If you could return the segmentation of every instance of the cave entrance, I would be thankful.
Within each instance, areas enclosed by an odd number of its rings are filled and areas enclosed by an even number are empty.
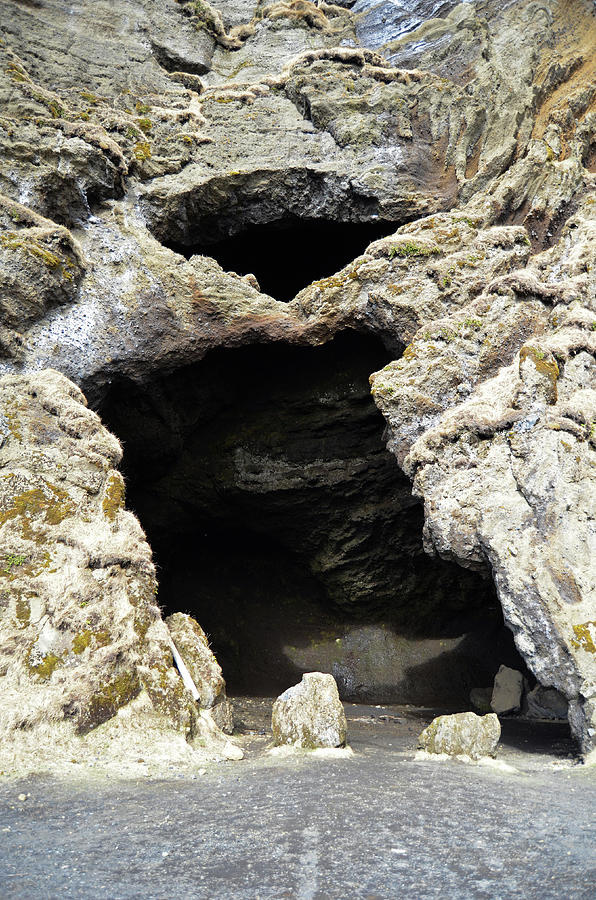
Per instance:
[[[166,243],[170,248],[188,257],[197,254],[212,256],[227,271],[234,271],[240,275],[253,274],[257,278],[261,291],[283,302],[289,302],[301,290],[314,281],[331,276],[364,252],[370,243],[393,232],[396,226],[385,221],[347,223],[323,219],[303,219],[289,217],[272,222],[251,225],[243,231],[224,237],[213,231],[203,230],[202,240],[186,245]]]
[[[423,511],[383,441],[384,423],[370,396],[368,375],[389,361],[382,343],[370,336],[346,332],[318,349],[275,344],[212,351],[203,361],[142,385],[125,380],[113,385],[101,411],[104,422],[123,442],[129,507],[137,513],[154,550],[160,585],[159,599],[166,612],[184,611],[195,617],[207,632],[232,693],[274,695],[296,682],[304,671],[326,670],[336,677],[343,699],[371,702],[406,702],[452,710],[469,708],[469,689],[490,685],[500,663],[518,666],[521,662],[505,627],[491,580],[442,560],[429,558],[422,550]]]

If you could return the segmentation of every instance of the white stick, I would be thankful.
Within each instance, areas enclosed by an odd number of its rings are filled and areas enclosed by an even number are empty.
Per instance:
[[[170,645],[176,665],[179,671],[185,686],[190,692],[194,700],[198,702],[200,701],[200,694],[196,686],[188,669],[176,647],[172,639],[170,637]]]

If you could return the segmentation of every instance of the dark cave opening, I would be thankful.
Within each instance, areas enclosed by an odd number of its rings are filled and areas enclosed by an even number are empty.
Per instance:
[[[289,302],[301,290],[314,281],[331,276],[364,252],[370,243],[393,232],[396,226],[388,222],[340,222],[323,219],[301,219],[289,217],[273,222],[251,225],[240,232],[224,237],[213,231],[212,235],[190,245],[164,243],[172,249],[188,257],[195,254],[212,256],[227,271],[233,271],[240,275],[253,274],[258,281],[261,291],[283,302]],[[203,229],[202,233],[207,235],[209,230]]]
[[[207,632],[232,694],[274,695],[298,680],[304,671],[329,671],[336,677],[343,699],[373,702],[408,702],[453,710],[468,708],[470,688],[489,686],[500,663],[523,667],[501,613],[492,580],[425,554],[422,545],[423,511],[383,441],[384,421],[370,397],[368,375],[388,362],[386,351],[377,338],[346,332],[318,349],[275,344],[212,351],[203,361],[143,384],[123,380],[113,384],[100,412],[105,423],[123,442],[128,506],[137,513],[154,551],[160,584],[159,600],[165,612],[189,612]]]

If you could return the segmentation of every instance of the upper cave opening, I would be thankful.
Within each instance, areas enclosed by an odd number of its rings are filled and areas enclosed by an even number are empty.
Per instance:
[[[388,362],[386,350],[375,337],[346,332],[318,349],[275,344],[211,351],[203,361],[143,384],[123,380],[113,384],[100,412],[105,423],[122,441],[129,505],[138,515],[154,551],[160,585],[159,600],[166,613],[181,611],[191,613],[207,631],[232,693],[278,693],[311,669],[333,672],[345,699],[418,703],[452,709],[469,707],[469,689],[490,684],[500,662],[523,667],[505,627],[491,580],[424,553],[422,543],[423,511],[384,442],[384,421],[370,397],[368,375]]]
[[[392,233],[396,226],[388,222],[341,222],[324,219],[303,219],[288,217],[272,222],[250,225],[239,232],[223,237],[214,231],[211,237],[205,237],[199,242],[187,245],[164,242],[169,248],[189,257],[196,254],[212,256],[227,271],[233,271],[241,275],[253,274],[259,283],[261,291],[283,302],[291,301],[298,292],[314,281],[331,276],[364,252],[371,242]]]

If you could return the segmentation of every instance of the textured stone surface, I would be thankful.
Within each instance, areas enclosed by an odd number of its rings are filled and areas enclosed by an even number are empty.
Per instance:
[[[527,705],[526,714],[529,718],[566,720],[568,712],[568,705],[566,700],[559,692],[552,688],[545,688],[539,684],[534,689],[528,693],[525,699]]]
[[[497,673],[495,677],[490,703],[492,711],[498,714],[504,714],[519,711],[521,706],[523,689],[523,676],[521,672],[502,665]]]
[[[220,667],[211,650],[206,636],[200,625],[189,615],[182,613],[176,613],[167,617],[165,621],[176,647],[188,669],[200,696],[199,704],[203,708],[208,709],[217,725],[225,732],[231,733],[233,729],[232,707],[226,697],[225,684]]]
[[[347,733],[346,717],[339,697],[335,680],[331,675],[318,672],[304,673],[300,683],[288,689],[275,700],[272,712],[272,727],[274,743],[278,745],[289,745],[301,749],[333,748],[345,745]]]
[[[21,741],[31,746],[36,733],[44,736],[43,744],[59,757],[62,751],[73,754],[71,738],[99,730],[134,700],[136,704],[130,731],[137,753],[151,754],[151,736],[135,726],[136,719],[149,723],[155,741],[169,733],[174,760],[186,742],[200,741],[216,754],[226,746],[220,730],[203,718],[173,665],[168,632],[155,601],[156,579],[150,551],[136,517],[124,509],[124,481],[116,469],[122,451],[116,439],[103,428],[97,415],[86,408],[84,398],[78,388],[57,372],[49,370],[33,376],[7,376],[0,380],[0,546],[0,717],[3,754]],[[53,758],[40,747],[38,764],[51,767]],[[217,686],[214,660],[211,683]]]
[[[596,603],[593,578],[595,489],[594,468],[596,283],[595,19],[593,2],[434,3],[380,4],[232,3],[80,2],[73,11],[60,2],[3,3],[0,75],[0,188],[3,194],[0,245],[1,369],[12,374],[53,366],[74,380],[98,404],[114,378],[146,381],[201,359],[211,348],[272,341],[318,345],[347,327],[379,334],[394,359],[371,379],[374,399],[386,420],[388,444],[424,506],[427,552],[491,575],[518,649],[542,685],[557,688],[568,700],[570,724],[585,753],[596,741]],[[291,218],[385,222],[394,235],[377,241],[347,267],[309,286],[284,305],[206,256],[209,241],[260,224]]]
[[[493,713],[481,717],[471,712],[437,717],[420,735],[418,747],[432,754],[446,754],[450,756],[467,756],[474,760],[495,756],[501,732],[500,725],[497,716]]]

